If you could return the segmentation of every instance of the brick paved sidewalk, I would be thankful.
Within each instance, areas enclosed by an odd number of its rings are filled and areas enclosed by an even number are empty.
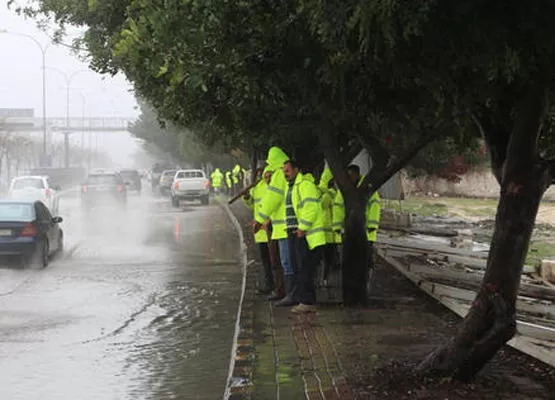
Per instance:
[[[378,324],[388,336],[401,330],[405,324],[416,323],[414,316],[400,312],[396,306],[387,310],[347,310],[338,305],[338,286],[319,291],[319,305],[317,314],[293,315],[288,308],[276,308],[262,296],[256,296],[257,275],[260,267],[258,254],[248,230],[250,216],[239,204],[232,209],[244,228],[248,249],[248,260],[247,284],[241,319],[241,324],[234,376],[236,385],[232,390],[232,399],[349,399],[362,398],[359,390],[355,391],[350,385],[359,383],[353,374],[369,364],[368,360],[380,361],[379,350],[392,351],[385,346],[367,346],[367,339],[378,342],[379,338],[367,338],[366,333],[376,331],[372,327]],[[420,314],[417,319],[422,323],[423,319]],[[361,333],[366,337],[360,341]],[[400,301],[407,303],[407,298]]]
[[[535,381],[535,374],[545,370],[536,361],[507,349],[502,350],[484,371],[483,376],[471,385],[441,383],[430,388],[410,380],[411,367],[451,334],[460,319],[429,298],[388,265],[379,264],[376,271],[376,284],[372,306],[365,309],[354,310],[341,307],[338,301],[338,286],[318,291],[318,310],[316,314],[293,315],[288,308],[276,308],[262,296],[256,296],[256,281],[259,268],[258,254],[248,231],[251,216],[240,204],[232,208],[244,228],[248,247],[247,285],[241,318],[241,329],[234,373],[235,382],[230,399],[283,400],[307,399],[312,400],[346,399],[486,399],[551,399],[552,390],[541,381]],[[398,364],[399,376],[395,375]]]

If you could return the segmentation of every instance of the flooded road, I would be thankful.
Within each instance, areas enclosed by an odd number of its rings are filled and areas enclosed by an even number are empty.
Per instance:
[[[1,266],[0,271],[0,399],[96,399],[220,399],[225,388],[241,281],[238,236],[223,210],[215,205],[204,207],[193,205],[180,210],[171,209],[168,199],[130,195],[125,210],[107,207],[87,214],[80,208],[79,198],[63,198],[60,206],[66,240],[66,253],[43,270],[23,270]]]

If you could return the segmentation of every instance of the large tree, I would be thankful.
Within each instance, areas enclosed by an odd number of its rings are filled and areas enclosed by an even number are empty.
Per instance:
[[[360,51],[361,41],[348,20],[351,11],[339,3],[323,11],[321,5],[308,2],[249,1],[239,2],[195,0],[184,3],[145,1],[130,1],[120,16],[121,6],[114,9],[107,0],[97,0],[91,5],[57,0],[39,3],[38,10],[42,15],[52,13],[58,23],[70,23],[88,27],[85,39],[93,58],[92,66],[100,71],[114,72],[121,69],[134,84],[137,92],[151,102],[161,117],[194,130],[204,142],[218,138],[247,150],[282,144],[290,154],[305,156],[304,163],[311,165],[321,156],[317,149],[320,144],[346,200],[345,248],[348,255],[344,260],[343,292],[346,305],[360,305],[366,302],[367,257],[365,239],[365,208],[368,197],[424,146],[449,128],[453,129],[446,100],[420,90],[421,84],[408,78],[391,79],[386,63],[369,64],[365,53]],[[344,168],[363,146],[374,156],[374,168],[359,188],[352,187]],[[392,130],[401,137],[401,152],[384,151],[384,138]]]
[[[280,141],[306,149],[320,143],[347,203],[344,292],[347,304],[365,303],[366,263],[364,213],[367,197],[429,142],[440,136],[480,130],[490,151],[493,171],[501,186],[501,196],[485,281],[457,336],[427,359],[421,368],[469,378],[515,333],[515,303],[524,259],[541,196],[552,180],[553,161],[546,158],[540,144],[551,135],[545,112],[553,90],[550,72],[554,54],[555,27],[549,19],[555,5],[545,0],[524,5],[495,1],[485,4],[477,0],[454,3],[427,1],[375,0],[336,0],[256,1],[194,0],[183,2],[161,2],[153,0],[129,0],[114,6],[107,0],[84,1],[54,0],[38,2],[38,11],[43,15],[53,13],[57,22],[86,26],[87,32],[84,39],[92,55],[92,66],[101,71],[124,71],[140,95],[149,100],[163,118],[195,130],[204,141],[219,138],[249,150]],[[353,153],[365,146],[374,158],[374,167],[359,188],[350,185],[344,168]],[[385,138],[392,133],[403,146],[389,147]]]
[[[373,65],[383,63],[389,66],[391,75],[419,80],[420,88],[439,98],[449,100],[462,127],[472,121],[484,137],[490,153],[492,170],[501,187],[495,227],[485,277],[471,309],[454,337],[431,354],[421,366],[423,372],[438,372],[464,379],[470,379],[516,332],[516,301],[522,269],[540,200],[553,178],[553,160],[549,158],[545,144],[554,139],[547,112],[554,89],[551,67],[555,57],[555,27],[549,20],[555,5],[547,1],[536,1],[531,4],[471,1],[452,3],[383,1],[363,4],[352,0],[348,20],[361,36],[372,40],[364,42],[362,48]]]

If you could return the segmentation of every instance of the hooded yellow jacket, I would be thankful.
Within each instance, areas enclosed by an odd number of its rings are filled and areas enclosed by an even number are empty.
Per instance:
[[[262,199],[262,204],[255,216],[256,222],[263,223],[270,219],[272,224],[272,240],[287,239],[286,224],[285,199],[285,195],[288,185],[283,172],[283,164],[290,159],[280,148],[274,146],[269,150],[267,159],[268,169],[274,171],[270,182],[266,189],[266,192]]]
[[[261,179],[254,187],[250,189],[249,194],[250,195],[248,199],[243,198],[243,200],[248,207],[253,210],[254,215],[256,215],[260,209],[262,203],[262,199],[264,196],[267,189],[267,184],[265,180]],[[261,229],[254,235],[256,243],[268,243],[268,238],[267,233],[265,230]]]

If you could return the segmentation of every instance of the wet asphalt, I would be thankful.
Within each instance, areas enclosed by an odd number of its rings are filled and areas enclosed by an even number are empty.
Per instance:
[[[65,251],[63,256],[56,257],[45,270],[19,269],[8,264],[0,266],[0,400],[151,399],[217,399],[222,397],[226,382],[241,280],[238,237],[224,210],[214,204],[207,207],[191,203],[178,210],[171,208],[168,199],[144,194],[129,196],[125,210],[108,204],[88,213],[81,210],[79,196],[67,195],[60,201],[60,214],[64,219]]]

